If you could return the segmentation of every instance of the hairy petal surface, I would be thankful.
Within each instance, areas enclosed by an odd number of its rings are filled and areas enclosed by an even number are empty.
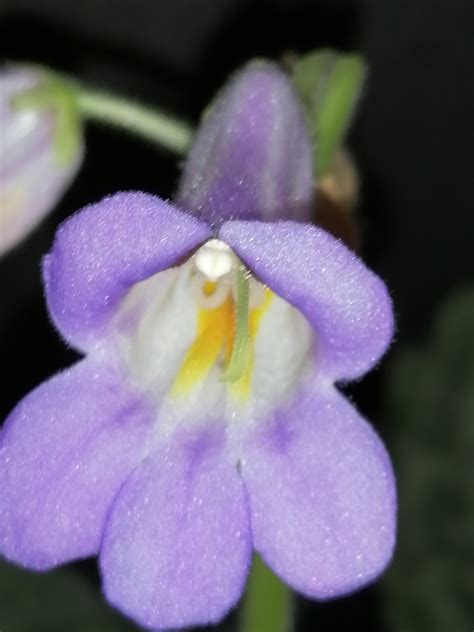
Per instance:
[[[231,78],[205,116],[184,168],[177,198],[180,205],[214,225],[233,218],[270,220],[280,218],[303,220],[310,218],[313,189],[313,174],[310,142],[303,115],[290,81],[276,65],[258,61],[249,64]]]
[[[384,569],[391,557],[395,539],[396,506],[394,478],[389,458],[378,436],[349,403],[334,388],[324,385],[316,388],[313,383],[288,409],[277,411],[259,427],[243,449],[242,474],[248,493],[254,546],[276,573],[297,590],[310,597],[324,599],[352,592],[375,579]]]
[[[105,516],[118,489],[141,458],[150,421],[150,412],[145,402],[129,391],[125,382],[109,368],[90,360],[84,360],[41,385],[20,402],[7,419],[0,436],[0,553],[9,559],[32,569],[43,570],[74,559],[97,554],[102,534]]]
[[[175,207],[155,196],[140,192],[125,192],[115,194],[87,207],[64,222],[57,232],[52,251],[44,259],[44,280],[48,306],[55,325],[68,341],[80,349],[88,349],[108,334],[107,326],[123,298],[132,285],[175,264],[206,240],[211,234],[209,227],[193,217],[182,212]]]
[[[182,435],[163,446],[137,469],[118,496],[108,523],[100,559],[105,594],[114,605],[146,627],[157,629],[179,628],[216,622],[221,619],[240,597],[249,567],[251,548],[246,500],[242,482],[225,449],[223,432],[209,429],[204,432]]]
[[[226,223],[221,227],[220,238],[230,245],[236,253],[257,277],[283,298],[298,308],[313,326],[317,340],[317,357],[318,365],[327,377],[333,380],[357,378],[367,372],[380,358],[387,348],[393,335],[393,315],[391,302],[385,284],[353,253],[340,242],[323,230],[314,226],[292,222],[280,222],[272,223],[236,221]]]

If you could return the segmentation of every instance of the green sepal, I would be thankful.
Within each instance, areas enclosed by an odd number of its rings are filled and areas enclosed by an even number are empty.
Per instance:
[[[363,57],[357,54],[342,54],[327,48],[304,55],[297,61],[293,69],[293,79],[304,109],[312,139],[315,170],[318,178],[331,169],[334,154],[343,142],[361,94],[367,72],[367,67]]]

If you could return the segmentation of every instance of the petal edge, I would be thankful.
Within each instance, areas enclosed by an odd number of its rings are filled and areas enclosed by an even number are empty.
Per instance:
[[[334,390],[322,386],[319,392],[306,391],[297,402],[284,411],[278,411],[247,445],[242,467],[242,473],[249,499],[254,546],[271,568],[296,590],[312,598],[327,599],[351,593],[372,582],[382,573],[392,557],[395,540],[396,520],[396,496],[393,472],[386,450],[376,433],[346,400]]]
[[[109,518],[100,558],[104,592],[111,603],[145,627],[162,630],[216,623],[233,607],[241,595],[250,563],[251,545],[246,500],[242,482],[224,449],[222,432],[206,431],[190,436],[181,436],[160,449],[137,469],[118,496]]]
[[[212,232],[207,225],[157,197],[140,192],[121,192],[86,207],[64,222],[57,231],[53,248],[43,261],[43,273],[48,307],[54,323],[67,340],[81,350],[87,350],[96,340],[105,335],[107,325],[119,301],[132,285],[175,264],[210,237]]]
[[[362,376],[375,365],[386,350],[392,338],[394,326],[392,304],[385,285],[354,253],[324,230],[312,225],[292,222],[277,222],[273,223],[235,221],[225,223],[220,230],[219,237],[228,244],[256,276],[283,298],[300,310],[313,327],[318,347],[317,360],[322,372],[333,380],[349,380]]]
[[[51,378],[27,395],[10,414],[0,434],[0,552],[10,560],[36,570],[44,570],[74,559],[96,554],[99,549],[105,517],[115,494],[138,462],[144,449],[150,413],[148,404],[128,388],[119,375],[90,360],[83,360],[69,369]]]

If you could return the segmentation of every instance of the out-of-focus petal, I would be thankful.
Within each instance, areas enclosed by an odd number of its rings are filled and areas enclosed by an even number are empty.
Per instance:
[[[313,226],[290,222],[270,223],[237,221],[224,224],[220,231],[220,238],[230,245],[251,271],[280,296],[299,309],[312,325],[315,331],[319,368],[331,379],[353,379],[366,373],[380,358],[387,348],[393,335],[393,315],[391,302],[385,285],[380,278],[367,268],[361,260],[340,242],[321,229]]]
[[[106,335],[107,325],[123,297],[133,285],[177,263],[208,238],[211,234],[210,228],[195,218],[182,212],[170,204],[153,195],[137,192],[125,192],[115,194],[87,207],[63,223],[58,230],[52,250],[44,259],[44,279],[48,306],[52,317],[58,329],[71,344],[85,350]]]
[[[242,461],[242,474],[248,493],[254,546],[276,573],[298,591],[315,598],[325,599],[352,592],[375,579],[384,569],[391,558],[395,540],[396,518],[395,484],[389,458],[378,436],[349,403],[330,386],[311,386],[286,410],[277,411],[259,427],[244,449]]]
[[[79,170],[83,156],[83,144],[79,145],[73,158],[66,164],[60,164],[55,154],[54,139],[55,115],[51,112],[29,109],[14,110],[11,106],[11,98],[36,86],[38,79],[34,72],[13,67],[0,73],[0,256],[16,245],[52,210]]]
[[[313,189],[313,179],[310,141],[303,115],[291,82],[277,66],[266,62],[257,61],[251,63],[232,77],[205,116],[184,168],[177,199],[183,207],[215,225],[227,219],[253,219],[272,220],[280,218],[303,220],[310,218]]]
[[[249,567],[251,551],[247,506],[242,482],[223,445],[223,433],[210,430],[182,437],[162,447],[141,466],[136,471],[119,494],[108,521],[100,560],[105,594],[114,605],[146,627],[159,630],[207,624],[219,621],[240,597]]]
[[[115,494],[142,456],[151,413],[147,404],[129,389],[123,379],[108,367],[90,360],[84,360],[40,386],[19,403],[8,418],[0,436],[0,553],[10,560],[34,569],[46,569],[73,559],[98,554],[105,518]]]

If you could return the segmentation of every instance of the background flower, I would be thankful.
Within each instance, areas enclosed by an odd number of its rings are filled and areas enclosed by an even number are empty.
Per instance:
[[[0,120],[1,142],[0,165],[0,256],[11,249],[32,231],[47,213],[51,212],[59,199],[77,174],[83,158],[83,142],[77,144],[73,153],[64,160],[58,154],[56,139],[59,111],[49,108],[23,108],[14,107],[14,100],[42,84],[45,80],[40,70],[18,66],[8,66],[0,69]]]

